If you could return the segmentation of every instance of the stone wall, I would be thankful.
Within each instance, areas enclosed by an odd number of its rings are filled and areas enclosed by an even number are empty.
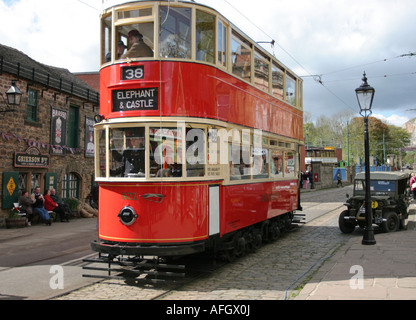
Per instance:
[[[84,101],[78,97],[62,93],[24,79],[19,79],[16,84],[23,94],[20,106],[15,107],[15,112],[0,113],[0,183],[2,187],[2,194],[0,200],[3,201],[4,191],[4,183],[3,178],[4,172],[16,172],[27,177],[26,183],[20,185],[20,190],[24,187],[30,191],[35,187],[32,182],[32,173],[40,178],[40,185],[42,192],[46,186],[45,177],[47,173],[56,173],[56,187],[58,195],[62,196],[63,182],[65,175],[71,174],[77,177],[79,181],[79,199],[84,201],[90,192],[92,179],[94,171],[94,158],[85,156],[86,117],[93,118],[94,114],[98,112],[98,107]],[[79,113],[78,144],[77,148],[69,148],[64,146],[59,150],[64,150],[65,155],[55,155],[51,153],[52,109],[57,109],[69,112],[69,106],[75,107]],[[14,160],[15,152],[23,153],[31,146],[37,148],[41,154],[49,156],[49,168],[23,167],[17,167]],[[36,90],[38,98],[37,118],[35,122],[27,120],[27,113],[28,93],[27,89]],[[5,97],[5,93],[10,87],[12,80],[16,80],[16,76],[2,72],[0,76],[0,93]],[[0,213],[0,227],[1,219],[10,211],[2,205]],[[3,110],[5,106],[4,99],[0,98],[0,106]]]

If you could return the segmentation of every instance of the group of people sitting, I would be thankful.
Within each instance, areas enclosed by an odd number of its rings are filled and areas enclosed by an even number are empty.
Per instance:
[[[47,225],[51,225],[52,221],[49,212],[54,212],[58,214],[61,222],[69,222],[69,216],[73,215],[68,205],[60,199],[56,194],[55,189],[46,189],[43,196],[40,191],[40,187],[36,187],[34,192],[30,198],[27,190],[23,190],[19,202],[21,211],[26,213],[28,220],[29,227],[33,218],[35,214],[38,214],[41,220]]]

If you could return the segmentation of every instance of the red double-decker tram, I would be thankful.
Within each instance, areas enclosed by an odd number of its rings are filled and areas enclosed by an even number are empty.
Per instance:
[[[177,256],[210,250],[225,252],[232,256],[242,254],[246,249],[258,247],[263,240],[276,239],[281,231],[291,224],[295,211],[299,209],[299,148],[303,141],[302,80],[242,32],[216,10],[194,2],[176,1],[124,1],[119,5],[113,3],[102,12],[101,23],[100,116],[95,127],[95,174],[99,189],[99,240],[92,243],[93,250],[111,255],[132,255]]]

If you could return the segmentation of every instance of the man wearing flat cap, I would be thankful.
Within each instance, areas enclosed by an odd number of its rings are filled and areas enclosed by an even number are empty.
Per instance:
[[[153,57],[153,52],[151,48],[146,44],[144,43],[142,34],[139,31],[135,30],[131,30],[128,34],[128,40],[129,48],[126,53],[121,56],[121,59],[129,58],[144,57]]]

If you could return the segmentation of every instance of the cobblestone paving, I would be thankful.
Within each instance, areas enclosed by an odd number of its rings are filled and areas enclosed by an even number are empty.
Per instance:
[[[215,272],[162,296],[167,291],[173,288],[166,285],[150,286],[127,286],[124,281],[114,280],[107,280],[72,292],[55,299],[68,300],[108,299],[115,300],[120,299],[149,300],[154,298],[173,300],[276,300],[289,299],[292,294],[296,295],[298,285],[306,281],[336,250],[352,237],[357,236],[355,232],[349,236],[341,233],[338,227],[338,217],[340,212],[339,208],[285,234],[278,241],[264,245],[256,252],[249,254],[231,263],[224,266]]]

